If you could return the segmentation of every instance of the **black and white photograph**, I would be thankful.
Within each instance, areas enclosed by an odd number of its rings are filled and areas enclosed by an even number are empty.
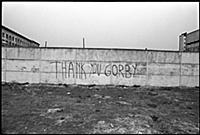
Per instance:
[[[2,36],[1,55],[1,133],[4,134],[199,134],[199,20],[199,2],[128,2],[116,1],[108,2],[50,1],[1,1],[2,11],[2,27],[1,32]]]

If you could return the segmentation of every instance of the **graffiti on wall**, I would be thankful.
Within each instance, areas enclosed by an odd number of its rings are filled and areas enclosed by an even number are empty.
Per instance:
[[[90,77],[91,75],[95,75],[99,76],[103,75],[108,76],[106,77],[113,76],[127,78],[135,77],[135,75],[145,75],[146,73],[146,63],[130,63],[132,64],[124,63],[125,64],[117,63],[106,63],[108,64],[102,63],[95,63],[89,62],[91,63],[85,62],[81,62],[63,61],[55,61],[50,63],[52,66],[52,63],[55,70],[55,74],[56,78],[58,78],[60,74],[64,80],[64,78],[69,78],[86,79]]]

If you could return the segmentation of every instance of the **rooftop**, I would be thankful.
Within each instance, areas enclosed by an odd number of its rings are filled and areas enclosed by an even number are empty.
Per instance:
[[[21,34],[20,34],[17,32],[16,32],[13,30],[9,28],[2,25],[2,29],[4,29],[13,33],[17,35],[22,38],[24,38],[29,41],[39,45],[41,45],[35,41],[32,40],[26,37]]]

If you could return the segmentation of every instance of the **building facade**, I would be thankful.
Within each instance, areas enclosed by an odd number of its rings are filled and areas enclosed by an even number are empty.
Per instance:
[[[192,52],[199,52],[199,29],[194,31],[193,31],[189,33],[186,32],[181,34],[179,37],[179,51]]]
[[[40,44],[20,34],[12,30],[11,29],[4,26],[2,26],[2,45],[5,46],[15,46],[30,47],[39,47],[40,45]]]

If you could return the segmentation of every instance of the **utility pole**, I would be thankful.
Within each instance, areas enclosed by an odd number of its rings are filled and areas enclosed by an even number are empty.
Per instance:
[[[83,48],[85,48],[85,39],[83,37]]]
[[[45,41],[45,47],[47,47],[47,41]]]

